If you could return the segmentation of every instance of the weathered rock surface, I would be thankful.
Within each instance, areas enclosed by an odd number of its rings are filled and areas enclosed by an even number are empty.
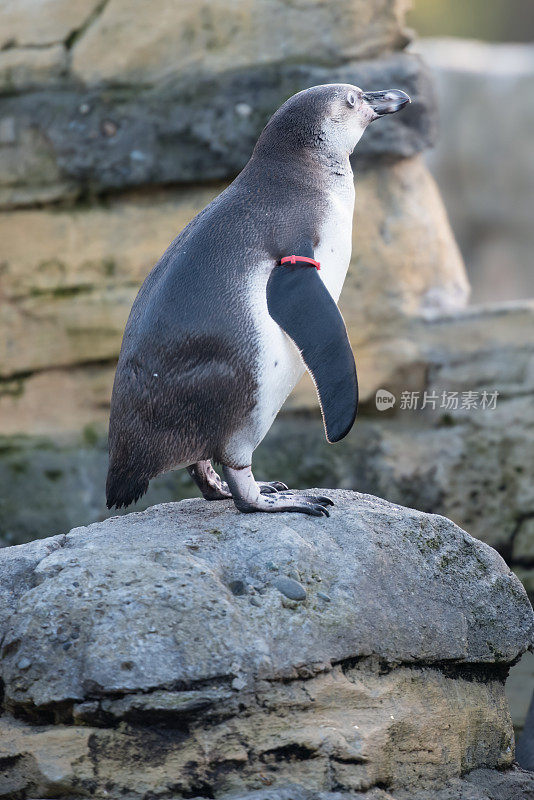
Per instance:
[[[135,2],[90,0],[19,0],[2,6],[2,26],[0,32],[0,50],[30,50],[59,44],[71,51],[71,74],[74,81],[89,84],[135,85],[155,83],[178,74],[216,73],[241,66],[287,60],[308,60],[311,52],[317,63],[329,63],[356,58],[368,58],[403,47],[409,40],[404,26],[405,0],[340,0],[334,4],[303,0],[289,2],[282,0],[238,0],[231,3],[221,0],[194,3],[171,0],[155,0],[148,6],[139,0]]]
[[[66,71],[67,63],[67,53],[62,45],[54,45],[46,48],[16,48],[0,51],[0,93],[18,91],[25,89],[53,86],[59,82]],[[5,141],[0,134],[0,145],[6,145]]]
[[[37,586],[8,602],[5,612],[13,615],[3,633],[2,671],[7,705],[34,705],[36,709],[69,700],[83,700],[87,691],[106,694],[156,690],[178,681],[187,684],[226,676],[248,685],[255,675],[264,679],[293,674],[295,665],[375,655],[390,663],[429,662],[511,662],[529,641],[531,621],[529,605],[522,588],[497,553],[466,534],[448,520],[395,506],[375,498],[338,490],[339,510],[322,527],[309,518],[240,516],[229,501],[215,506],[199,499],[159,506],[137,515],[127,515],[71,531],[64,540],[41,540],[56,550],[30,569]],[[278,582],[293,569],[307,585],[308,601],[297,614],[281,612]],[[190,646],[201,633],[210,637],[209,650]],[[245,583],[247,596],[233,594],[228,586],[238,580]],[[333,603],[317,602],[316,591],[328,592]],[[22,677],[18,663],[27,657],[33,662]],[[250,609],[249,596],[260,598],[261,606]],[[397,564],[393,590],[391,565]],[[272,620],[280,612],[285,624]],[[198,610],[211,608],[205,619]],[[64,632],[53,633],[57,622]]]
[[[356,195],[351,266],[343,289],[340,304],[355,352],[367,347],[371,339],[384,338],[386,328],[393,350],[400,320],[421,316],[426,317],[454,311],[465,306],[469,295],[469,288],[463,263],[450,228],[437,187],[419,157],[360,173],[356,172]],[[373,389],[366,364],[360,374],[364,398]]]
[[[73,77],[87,84],[107,83],[137,86],[141,83],[153,83],[179,74],[218,73],[244,66],[291,61],[310,61],[310,55],[315,63],[337,63],[341,60],[369,58],[404,46],[408,40],[403,24],[406,0],[339,0],[335,4],[304,0],[293,2],[286,0],[206,0],[194,3],[171,0],[155,0],[148,6],[141,0],[110,0],[100,15],[73,47],[72,58]]]
[[[0,215],[3,268],[2,279],[5,293],[2,299],[2,350],[0,371],[4,376],[56,366],[69,366],[117,357],[126,320],[134,298],[143,279],[175,236],[223,187],[186,190],[157,201],[154,197],[71,211],[35,210]],[[10,411],[5,418],[14,421]]]
[[[481,768],[472,772],[463,779],[452,779],[441,789],[433,788],[429,791],[407,791],[398,790],[393,793],[382,789],[374,789],[364,793],[353,792],[349,795],[339,791],[325,792],[311,791],[294,784],[281,788],[270,787],[233,796],[231,800],[341,800],[345,798],[355,800],[530,800],[532,789],[532,774],[518,768],[501,772]]]
[[[169,85],[127,91],[123,89],[81,92],[75,87],[0,97],[0,115],[9,121],[14,134],[9,141],[0,144],[0,206],[15,206],[39,201],[45,187],[69,197],[84,192],[107,192],[141,185],[214,180],[232,177],[244,166],[264,125],[278,106],[296,91],[321,83],[346,82],[373,88],[397,87],[407,91],[414,100],[401,116],[393,115],[370,128],[358,148],[355,164],[362,165],[412,156],[432,143],[434,136],[433,98],[426,70],[417,56],[398,53],[374,60],[327,67],[294,63],[237,70],[191,81],[177,79]]]
[[[513,737],[503,686],[508,665],[533,642],[533,614],[523,589],[498,555],[442,517],[434,517],[351,492],[335,491],[336,508],[325,521],[291,515],[240,516],[228,502],[209,504],[200,500],[162,506],[0,552],[2,656],[0,667],[5,690],[0,728],[0,753],[5,760],[0,795],[96,797],[205,796],[237,795],[272,783],[275,792],[296,783],[302,791],[368,791],[396,792],[441,789],[449,781],[484,766],[491,781],[527,791],[534,786],[534,776],[510,772],[496,777],[491,768],[507,769],[513,760]],[[302,586],[304,599],[292,599],[281,588],[283,581]]]
[[[532,698],[534,683],[534,649],[525,653],[511,669],[506,685],[506,692],[514,727],[517,745],[526,725],[526,721]],[[516,762],[519,758],[516,745]],[[512,569],[517,576],[516,567]],[[519,766],[527,768],[524,763]]]
[[[401,120],[389,118],[370,132],[359,151],[358,164],[409,157],[427,147],[434,137],[434,101],[426,71],[418,57],[400,52],[409,41],[404,26],[405,0],[342,0],[334,4],[305,0],[250,0],[178,3],[173,0],[157,0],[149,5],[116,0],[79,2],[23,0],[0,10],[0,207],[26,206],[121,190],[132,186],[225,179],[239,171],[250,155],[258,135],[271,114],[292,93],[318,83],[346,81],[379,88],[394,85],[407,91],[414,101]]]
[[[108,460],[106,422],[98,426],[88,421],[76,435],[0,437],[0,546],[15,545],[77,526],[104,519],[110,514],[105,505],[105,481]],[[104,418],[109,400],[109,385],[102,394],[94,392],[101,370],[95,366],[94,370],[70,371],[61,375],[72,376],[72,381],[64,382],[53,373],[42,372],[43,380],[50,378],[42,395],[35,393],[33,415],[54,415],[55,422],[59,418],[52,410],[56,405],[64,409],[66,425],[75,423],[69,415],[69,402],[79,394],[84,395],[87,403],[84,414],[89,421],[95,407]],[[167,473],[153,480],[146,495],[132,510],[141,510],[155,504],[199,496],[186,470],[180,470]],[[72,403],[80,420],[80,404]],[[28,407],[28,420],[33,412]]]
[[[2,26],[0,30],[0,50],[24,47],[40,48],[64,42],[75,32],[82,29],[102,3],[101,0],[16,0],[16,2],[5,2],[2,7]]]

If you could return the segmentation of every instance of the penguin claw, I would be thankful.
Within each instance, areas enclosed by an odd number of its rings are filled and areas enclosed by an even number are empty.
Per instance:
[[[288,498],[292,497],[296,499],[298,498],[306,501],[316,505],[325,506],[334,506],[334,501],[330,498],[326,496],[319,496],[303,494],[299,494],[291,492],[285,493],[285,492],[280,495]]]
[[[287,485],[280,481],[273,481],[269,482],[257,482],[260,487],[260,494],[268,494],[280,492],[288,490]]]
[[[188,466],[187,470],[200,490],[205,500],[212,501],[231,499],[232,495],[227,483],[220,478],[213,468],[211,462],[206,460],[197,462]]]
[[[304,495],[306,499],[322,506],[334,506],[334,501],[330,498],[326,496],[322,496]]]
[[[329,517],[330,515],[329,511],[323,505],[319,504],[310,504],[310,508],[312,509],[309,513],[315,516],[323,516]]]
[[[294,495],[282,493],[273,493],[275,494],[260,495],[260,499],[254,503],[237,500],[236,505],[239,510],[245,513],[258,512],[296,512],[318,517],[324,516],[329,517],[330,513],[323,503],[317,501],[317,498]]]
[[[277,491],[284,491],[288,490],[289,487],[284,483],[280,481],[274,481],[269,483],[271,484],[270,485],[276,488]]]
[[[232,499],[232,495],[226,482],[221,481],[217,484],[211,485],[202,491],[205,500],[212,501]]]
[[[315,503],[307,502],[303,502],[298,504],[285,506],[278,509],[272,509],[287,512],[297,512],[318,517],[325,516],[329,517],[330,515],[329,511],[322,505]]]

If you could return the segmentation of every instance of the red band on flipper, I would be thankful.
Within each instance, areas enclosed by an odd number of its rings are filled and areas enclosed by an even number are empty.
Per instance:
[[[314,260],[310,258],[301,256],[292,255],[281,258],[281,265],[289,263],[293,265],[298,262],[299,263],[303,262],[310,265],[314,267],[318,270],[320,270],[320,262]]]

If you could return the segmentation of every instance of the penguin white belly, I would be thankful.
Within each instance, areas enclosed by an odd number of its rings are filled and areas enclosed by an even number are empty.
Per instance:
[[[249,417],[243,420],[241,428],[235,432],[227,444],[226,451],[231,460],[243,466],[249,464],[252,453],[270,428],[278,412],[289,394],[305,372],[305,366],[298,349],[290,338],[271,317],[268,310],[266,288],[272,266],[269,261],[254,267],[249,286],[249,306],[254,319],[257,333],[256,346],[258,350],[255,374],[257,385],[257,402]]]
[[[286,399],[303,375],[306,369],[299,351],[291,339],[273,319],[268,312],[266,289],[271,267],[270,262],[256,266],[252,272],[249,287],[249,300],[252,313],[256,323],[258,354],[256,377],[258,386],[256,406],[239,431],[235,432],[226,449],[233,462],[242,465],[248,464],[254,450],[265,436]],[[331,209],[319,233],[319,243],[314,256],[321,264],[319,275],[337,304],[350,262],[352,238],[352,221],[354,202],[354,187],[351,179],[349,189],[343,193],[332,193],[330,199]]]
[[[322,265],[319,274],[337,304],[343,286],[350,262],[352,246],[352,228],[354,208],[354,183],[351,175],[350,181],[344,182],[342,188],[330,194],[330,209],[319,232],[319,244],[315,251],[315,258]]]

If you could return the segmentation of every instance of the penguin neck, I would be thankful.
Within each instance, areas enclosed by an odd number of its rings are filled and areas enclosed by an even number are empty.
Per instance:
[[[348,153],[342,154],[330,151],[324,142],[319,142],[316,146],[273,149],[269,148],[255,148],[252,160],[257,164],[262,164],[270,170],[274,169],[281,174],[285,174],[288,179],[294,179],[298,177],[299,182],[304,182],[316,185],[352,181],[354,176]]]
[[[326,147],[317,147],[306,152],[306,159],[308,163],[311,163],[323,172],[331,177],[343,179],[349,177],[352,179],[353,173],[349,158],[349,153],[341,153],[333,151]]]

